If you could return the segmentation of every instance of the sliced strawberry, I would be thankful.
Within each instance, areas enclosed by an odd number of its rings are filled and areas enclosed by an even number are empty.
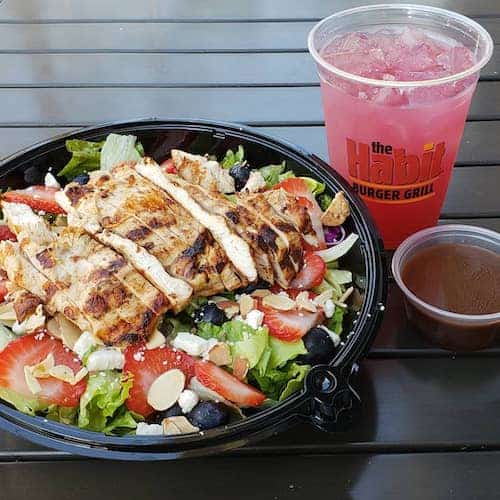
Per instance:
[[[160,165],[160,167],[167,173],[169,173],[173,174],[177,173],[177,169],[175,166],[172,157],[168,159],[163,161]]]
[[[324,313],[320,308],[315,312],[311,312],[295,309],[288,311],[279,310],[264,306],[261,300],[257,300],[257,308],[264,313],[263,323],[268,329],[270,335],[283,341],[290,342],[296,341],[303,337],[310,329],[319,324],[324,320]],[[286,290],[293,299],[301,290],[293,289],[294,294],[290,294],[291,290]]]
[[[242,407],[248,407],[259,406],[265,400],[266,396],[255,388],[243,382],[242,382],[225,370],[208,361],[197,360],[195,366],[195,375],[201,384],[219,394],[224,398]]]
[[[327,268],[323,259],[313,252],[306,252],[304,256],[304,265],[300,271],[293,280],[290,287],[302,290],[308,290],[321,284],[325,275]]]
[[[16,235],[10,230],[8,226],[4,224],[0,224],[0,241],[4,241],[6,240],[13,241],[17,241]]]
[[[36,210],[44,211],[48,213],[57,214],[65,214],[65,212],[58,204],[55,200],[55,194],[61,190],[58,188],[42,186],[32,186],[22,190],[18,190],[8,191],[2,195],[2,199],[8,202],[25,204]]]
[[[73,386],[71,384],[52,377],[37,379],[41,387],[41,392],[33,394],[26,383],[23,367],[36,365],[44,360],[48,354],[52,353],[56,365],[65,365],[72,369],[75,374],[82,368],[81,363],[71,351],[63,346],[61,341],[52,337],[45,333],[39,333],[24,336],[9,343],[0,354],[0,386],[8,389],[22,396],[51,404],[55,404],[68,407],[74,407],[78,405],[82,394],[85,390],[87,383],[85,378]]]
[[[6,278],[0,277],[0,302],[3,302],[8,292],[7,285],[8,280]]]
[[[194,359],[190,356],[182,351],[163,346],[155,349],[147,349],[144,343],[140,343],[128,347],[125,352],[125,361],[123,372],[132,374],[133,378],[133,385],[130,391],[129,397],[126,402],[127,407],[132,411],[144,416],[151,414],[155,410],[147,403],[147,396],[150,386],[157,377],[168,370],[176,368],[182,371],[185,375],[188,382],[194,374]]]
[[[307,208],[313,228],[319,241],[319,249],[326,248],[323,227],[321,221],[322,212],[314,196],[303,179],[297,178],[290,178],[282,181],[275,186],[275,190],[281,188],[295,196],[298,204]]]

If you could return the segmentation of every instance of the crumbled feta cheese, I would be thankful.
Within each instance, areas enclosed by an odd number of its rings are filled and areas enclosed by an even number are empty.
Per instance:
[[[264,315],[261,311],[254,309],[249,312],[248,312],[244,321],[247,324],[251,327],[255,329],[259,328],[262,324],[264,316]]]
[[[84,331],[80,336],[75,343],[73,347],[73,351],[77,354],[81,360],[87,352],[94,346],[98,344],[94,336],[90,332]]]
[[[179,332],[175,338],[172,343],[173,347],[184,351],[188,354],[194,356],[201,356],[206,352],[207,348],[207,340],[204,339],[196,335],[194,335],[188,332]]]
[[[324,311],[326,318],[331,318],[334,314],[335,310],[335,306],[334,302],[330,299],[326,300],[323,307],[324,307]]]
[[[185,389],[180,395],[178,399],[178,403],[183,413],[186,414],[190,412],[199,402],[199,398],[197,394],[193,391],[189,389]]]
[[[124,356],[121,351],[115,348],[102,348],[91,353],[88,358],[86,363],[88,371],[100,371],[107,370],[122,369],[125,361]]]
[[[137,425],[136,431],[136,435],[163,435],[163,429],[162,425],[158,424],[148,424],[144,422],[139,422]]]
[[[60,188],[61,187],[59,183],[53,175],[49,171],[45,176],[44,183],[46,187]]]
[[[330,336],[333,342],[335,347],[336,347],[340,344],[341,340],[338,334],[337,334],[328,328],[324,325],[320,325],[319,328],[321,328],[327,332]]]

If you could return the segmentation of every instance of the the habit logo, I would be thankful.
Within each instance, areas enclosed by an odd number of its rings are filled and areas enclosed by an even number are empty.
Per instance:
[[[434,195],[434,189],[433,182],[443,173],[442,162],[445,151],[445,142],[424,144],[422,155],[406,154],[405,148],[396,148],[391,145],[385,145],[377,141],[367,144],[346,138],[346,146],[349,175],[355,190],[362,196],[379,202],[392,203],[417,201]]]

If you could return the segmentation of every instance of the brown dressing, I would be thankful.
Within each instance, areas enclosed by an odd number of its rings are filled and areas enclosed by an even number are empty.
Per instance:
[[[451,244],[443,243],[422,250],[409,259],[402,270],[401,276],[404,283],[415,295],[425,302],[447,311],[464,314],[475,315],[496,313],[500,312],[500,254],[477,246],[462,244]]]

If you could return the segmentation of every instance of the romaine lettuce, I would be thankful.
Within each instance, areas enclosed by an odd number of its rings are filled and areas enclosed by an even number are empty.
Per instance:
[[[0,387],[0,399],[6,401],[12,405],[18,410],[22,412],[32,416],[36,415],[36,413],[46,409],[48,405],[39,401],[34,397],[32,398],[21,395],[13,391],[3,387]]]
[[[286,167],[286,163],[284,160],[282,163],[273,165],[273,164],[265,166],[259,169],[260,172],[266,182],[266,186],[269,188],[273,187],[280,182],[280,175],[285,171]]]
[[[307,351],[302,340],[300,340],[293,342],[285,342],[273,337],[269,337],[269,343],[271,350],[271,352],[268,366],[270,369],[279,368],[286,364],[289,361],[294,359],[301,354],[306,354]]]
[[[323,193],[325,189],[325,184],[318,181],[312,178],[308,177],[300,177],[307,185],[307,186],[313,195],[315,196],[319,195]]]
[[[238,151],[234,152],[230,149],[227,151],[224,157],[220,163],[221,166],[226,169],[229,169],[237,163],[243,163],[245,155],[243,146],[239,145],[237,150]]]
[[[80,400],[80,410],[77,424],[81,428],[97,431],[111,432],[119,427],[136,428],[136,423],[132,416],[126,416],[127,411],[123,406],[128,396],[133,383],[131,378],[124,378],[121,373],[114,371],[101,371],[90,375],[88,379],[87,387]]]
[[[136,137],[131,135],[109,134],[106,139],[101,151],[100,162],[100,170],[109,170],[116,165],[125,161],[138,161],[142,158],[136,148]]]

